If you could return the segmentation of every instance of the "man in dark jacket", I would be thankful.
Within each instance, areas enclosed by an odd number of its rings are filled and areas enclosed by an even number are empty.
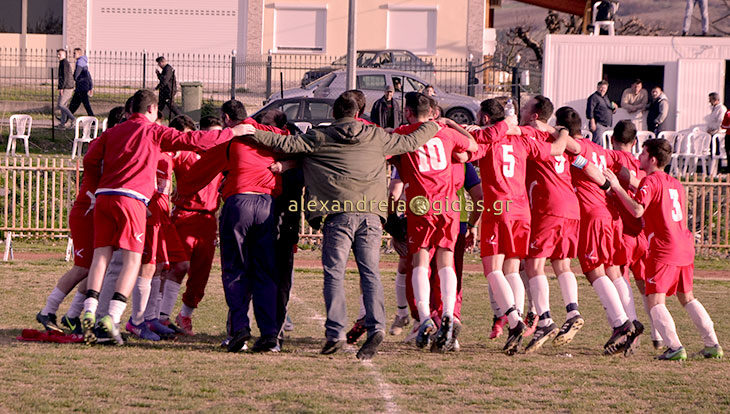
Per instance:
[[[392,85],[388,85],[385,90],[383,97],[376,101],[373,105],[371,113],[371,120],[378,125],[384,128],[396,128],[400,126],[402,118],[400,108],[395,99],[393,99],[394,95],[394,88]]]
[[[159,56],[156,61],[161,70],[156,70],[156,72],[159,82],[155,89],[159,90],[159,94],[158,105],[159,111],[163,112],[165,108],[169,108],[170,114],[170,118],[182,114],[174,102],[174,98],[177,91],[177,85],[174,68],[166,62],[166,60],[163,56]]]
[[[82,103],[89,116],[94,116],[94,114],[88,98],[93,96],[93,83],[92,78],[88,69],[88,58],[85,56],[80,48],[74,48],[74,57],[76,60],[76,65],[73,76],[75,81],[75,90],[69,106],[69,111],[73,114],[79,107]]]
[[[371,359],[384,338],[385,318],[383,290],[380,278],[379,265],[383,222],[388,212],[385,157],[414,151],[433,137],[439,128],[433,121],[425,123],[409,135],[389,134],[375,125],[366,125],[355,119],[359,109],[357,102],[351,98],[340,96],[335,102],[333,111],[335,119],[331,126],[313,129],[304,134],[285,136],[257,130],[250,140],[278,152],[303,155],[302,164],[306,188],[304,205],[295,202],[287,208],[295,211],[302,207],[312,227],[319,228],[323,221],[322,261],[324,270],[324,296],[327,313],[325,325],[327,340],[322,349],[321,354],[331,354],[341,349],[345,342],[345,326],[347,322],[344,282],[346,266],[350,250],[353,251],[360,273],[360,284],[366,309],[365,324],[369,337],[357,353],[358,359]]]
[[[590,95],[587,101],[586,112],[586,118],[589,123],[589,128],[593,135],[592,141],[602,146],[602,136],[605,131],[610,129],[612,125],[612,116],[616,109],[616,105],[610,101],[606,94],[609,86],[607,81],[603,80],[598,83],[596,92]]]
[[[669,110],[669,103],[667,97],[659,86],[655,86],[651,92],[651,99],[648,105],[647,122],[648,129],[658,135],[661,132],[665,130],[665,122],[667,118]]]
[[[69,109],[68,106],[73,94],[75,83],[72,74],[71,66],[67,58],[67,52],[63,49],[57,49],[57,56],[59,60],[58,73],[58,88],[59,94],[57,107],[61,113],[59,120],[61,122],[60,126],[63,128],[69,120],[73,123],[75,118]]]

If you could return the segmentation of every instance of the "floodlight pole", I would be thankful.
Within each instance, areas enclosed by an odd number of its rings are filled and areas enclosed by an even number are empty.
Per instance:
[[[348,35],[346,73],[347,89],[355,89],[356,85],[355,78],[356,80],[356,61],[355,63],[356,51],[355,41],[356,35],[356,20],[355,20],[357,4],[357,0],[349,0],[348,25]]]

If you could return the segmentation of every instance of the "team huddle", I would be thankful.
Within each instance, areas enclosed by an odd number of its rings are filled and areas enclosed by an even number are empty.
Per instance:
[[[358,90],[344,92],[334,103],[334,123],[302,133],[277,110],[256,119],[248,118],[241,102],[228,100],[221,109],[221,118],[202,118],[199,132],[185,115],[172,120],[169,128],[158,124],[157,98],[151,91],[140,90],[127,102],[127,118],[93,141],[84,160],[84,176],[68,220],[74,244],[74,266],[59,281],[36,319],[48,329],[61,331],[55,316],[60,304],[76,285],[80,286],[60,324],[90,342],[124,343],[119,326],[131,293],[133,308],[125,329],[136,337],[154,341],[192,333],[192,314],[204,295],[214,255],[216,230],[220,237],[223,288],[229,310],[225,346],[230,353],[246,349],[251,333],[248,311],[251,304],[261,334],[251,350],[276,353],[283,345],[300,212],[287,208],[302,197],[322,208],[304,211],[309,224],[323,232],[324,299],[327,313],[323,354],[330,354],[368,334],[356,357],[372,359],[385,336],[385,307],[378,265],[383,228],[389,233],[400,258],[395,284],[397,310],[389,333],[398,336],[413,318],[413,329],[406,339],[435,353],[460,349],[463,257],[477,238],[494,317],[492,340],[507,326],[506,355],[534,352],[551,340],[556,347],[570,343],[585,323],[578,306],[578,285],[569,263],[576,258],[604,308],[612,333],[603,348],[604,355],[633,354],[645,329],[636,312],[629,275],[633,274],[646,312],[655,349],[667,346],[658,359],[679,360],[688,358],[664,301],[675,293],[703,339],[702,357],[719,359],[723,355],[709,315],[693,294],[694,239],[687,228],[685,191],[679,181],[664,172],[673,151],[666,139],[647,140],[638,159],[630,152],[637,142],[634,124],[621,120],[614,129],[612,150],[582,138],[580,115],[569,106],[557,109],[552,127],[553,105],[547,97],[535,96],[521,108],[519,123],[495,98],[482,101],[476,125],[464,126],[440,117],[435,99],[414,91],[403,96],[403,125],[385,130],[364,119],[365,96]],[[360,275],[361,309],[355,325],[346,333],[344,274],[350,250],[354,253]],[[562,326],[553,321],[546,271],[547,258],[557,276],[566,312]],[[175,324],[170,319],[185,275],[187,283]],[[404,199],[405,214],[392,208]],[[222,198],[218,230],[215,216]],[[111,267],[113,252],[120,265]],[[388,165],[393,166],[388,185]]]

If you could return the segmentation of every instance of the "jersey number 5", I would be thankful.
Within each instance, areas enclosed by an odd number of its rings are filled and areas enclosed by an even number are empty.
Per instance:
[[[418,167],[420,172],[437,171],[444,170],[448,164],[444,148],[441,139],[435,137],[431,139],[423,146],[417,150],[419,160]]]
[[[513,152],[514,150],[512,145],[502,145],[503,154],[502,155],[503,161],[504,163],[502,167],[503,176],[506,178],[514,177],[515,167],[515,163],[516,161]]]
[[[683,216],[681,205],[679,201],[679,193],[677,189],[668,189],[669,195],[672,202],[672,208],[671,215],[673,221],[678,222],[682,220]]]

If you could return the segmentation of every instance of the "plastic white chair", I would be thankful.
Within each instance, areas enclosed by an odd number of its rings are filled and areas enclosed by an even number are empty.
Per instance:
[[[28,141],[30,136],[32,124],[32,117],[29,115],[21,114],[11,115],[9,121],[10,125],[9,130],[8,144],[7,146],[6,155],[15,155],[17,140],[23,140],[25,147],[25,155],[29,157],[29,145]]]
[[[698,163],[701,163],[702,171],[703,175],[708,173],[707,163],[710,159],[711,153],[711,142],[712,138],[706,131],[694,131],[689,135],[692,135],[691,143],[690,154],[686,156],[685,168],[689,171],[690,174],[696,174]]]
[[[89,143],[98,136],[98,119],[90,116],[82,116],[76,118],[75,127],[75,136],[72,149],[72,160],[77,156],[81,157],[84,143]],[[79,134],[81,129],[81,135]]]
[[[593,139],[593,135],[591,131],[587,129],[582,129],[581,131],[581,135],[586,139],[591,140]]]
[[[695,136],[691,133],[676,133],[675,139],[673,147],[674,151],[671,158],[670,170],[670,174],[676,176],[680,174],[680,172],[685,173],[687,169],[686,166],[686,157],[691,154],[691,148],[692,138]]]
[[[104,118],[102,122],[102,132],[106,131],[108,124],[108,118]]]
[[[604,1],[598,1],[593,5],[592,14],[592,23],[594,27],[593,35],[600,35],[600,31],[603,27],[608,30],[610,36],[614,36],[615,32],[614,21],[609,20],[607,21],[596,21],[596,17],[598,8],[600,4],[604,3]],[[611,2],[613,13],[615,16],[620,5],[616,2]]]
[[[680,134],[676,131],[663,131],[658,134],[657,138],[660,139],[666,139],[670,144],[675,151],[676,153],[676,141],[678,137]]]
[[[601,144],[603,148],[608,149],[613,149],[612,147],[611,138],[613,134],[613,130],[608,130],[603,132],[601,139]]]
[[[641,152],[644,142],[649,139],[655,139],[656,135],[650,131],[638,131],[636,137],[636,141],[634,146],[632,149],[633,154],[638,156]]]
[[[725,139],[724,141],[725,132],[720,132],[712,136],[711,151],[710,166],[710,170],[709,174],[713,176],[717,175],[720,165],[722,160],[726,160],[726,164],[728,162],[726,153],[725,148]]]

